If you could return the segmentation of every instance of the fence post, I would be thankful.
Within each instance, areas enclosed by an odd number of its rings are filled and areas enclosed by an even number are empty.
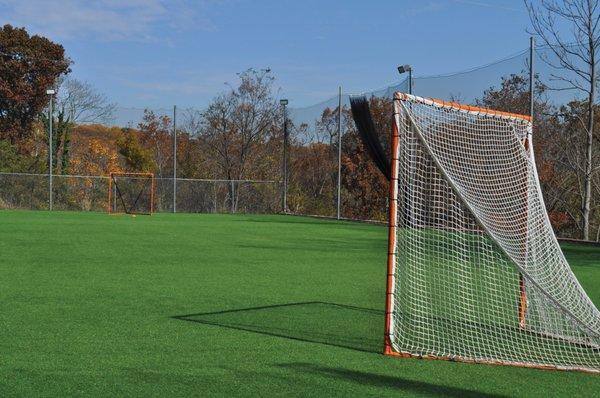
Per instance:
[[[213,183],[213,213],[217,213],[217,191],[218,190],[217,183],[215,180]]]
[[[230,180],[231,188],[231,213],[235,213],[235,189],[234,180]]]

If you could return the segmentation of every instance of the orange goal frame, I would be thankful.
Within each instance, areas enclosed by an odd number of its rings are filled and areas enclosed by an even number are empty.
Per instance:
[[[391,171],[389,191],[388,242],[385,317],[384,340],[383,354],[408,358],[432,359],[472,363],[478,363],[496,365],[504,365],[552,370],[572,370],[598,374],[597,372],[584,368],[552,365],[542,365],[519,362],[496,360],[488,360],[455,356],[429,355],[421,355],[403,351],[395,351],[392,345],[392,327],[394,307],[394,293],[397,241],[398,184],[399,176],[398,164],[400,151],[399,130],[399,101],[418,103],[479,115],[499,118],[521,120],[532,123],[531,116],[500,111],[436,99],[420,97],[414,95],[397,92],[394,95],[394,111],[391,136]],[[527,303],[525,284],[522,274],[520,274],[519,283],[519,300],[517,314],[520,328],[525,328],[525,319]],[[530,157],[533,157],[533,149],[531,143],[531,130],[522,142]]]
[[[153,173],[135,172],[110,172],[109,175],[108,191],[108,195],[107,210],[108,214],[122,214],[122,212],[114,212],[112,209],[113,194],[112,196],[114,177],[149,177],[151,186],[150,187],[150,209],[148,213],[143,212],[139,213],[130,213],[124,212],[127,214],[133,214],[152,215],[154,212],[154,202],[155,180]]]

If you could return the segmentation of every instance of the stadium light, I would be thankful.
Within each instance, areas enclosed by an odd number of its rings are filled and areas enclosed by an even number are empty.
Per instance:
[[[289,101],[286,99],[282,99],[281,98],[280,103],[282,106],[286,106],[287,105]]]
[[[407,65],[402,65],[397,67],[397,69],[400,75],[401,74],[408,73],[409,77],[408,78],[408,93],[412,95],[412,68],[410,65],[406,64]]]

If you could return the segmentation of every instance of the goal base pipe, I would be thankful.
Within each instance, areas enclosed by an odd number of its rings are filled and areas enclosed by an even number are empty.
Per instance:
[[[536,364],[514,361],[493,360],[478,358],[470,358],[459,356],[441,356],[430,354],[417,354],[406,352],[401,352],[390,350],[387,355],[405,358],[417,359],[438,360],[466,363],[492,365],[506,366],[530,368],[545,370],[575,371],[593,374],[600,374],[600,370],[574,366],[564,366],[554,365]]]

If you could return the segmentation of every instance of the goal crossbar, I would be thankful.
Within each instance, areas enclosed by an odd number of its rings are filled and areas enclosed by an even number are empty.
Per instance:
[[[531,116],[521,114],[502,111],[481,107],[463,104],[455,102],[432,98],[422,97],[410,94],[396,92],[394,95],[394,100],[411,102],[434,106],[440,108],[450,109],[477,115],[495,118],[522,120],[530,123],[532,119]]]

